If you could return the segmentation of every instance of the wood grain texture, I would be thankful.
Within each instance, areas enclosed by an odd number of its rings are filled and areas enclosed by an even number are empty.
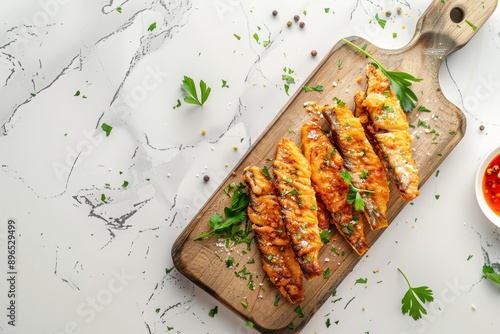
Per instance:
[[[281,110],[279,114],[250,149],[235,169],[237,177],[229,176],[177,239],[172,249],[174,264],[179,271],[245,320],[253,321],[256,329],[263,333],[289,333],[288,324],[293,323],[297,332],[304,326],[357,263],[361,259],[338,234],[333,243],[339,252],[344,251],[345,255],[338,255],[331,251],[331,245],[325,245],[320,252],[320,263],[324,269],[330,268],[331,276],[327,279],[320,277],[305,283],[305,300],[299,303],[305,317],[301,317],[293,310],[298,306],[289,304],[283,299],[278,307],[273,305],[276,291],[266,278],[262,269],[256,244],[245,256],[246,245],[239,245],[231,252],[240,265],[236,268],[227,268],[224,261],[227,255],[213,238],[200,241],[192,240],[197,236],[209,230],[208,222],[211,215],[229,205],[229,199],[222,189],[232,182],[239,182],[244,168],[251,165],[264,167],[266,158],[274,157],[277,143],[282,137],[289,136],[300,146],[300,127],[312,117],[305,111],[304,102],[314,100],[319,104],[329,104],[335,96],[347,102],[352,110],[355,91],[366,88],[365,68],[369,61],[344,43],[338,42],[304,83],[308,85],[322,84],[325,88],[323,93],[298,91]],[[463,137],[466,125],[463,113],[445,98],[440,89],[438,77],[439,68],[445,56],[465,45],[492,14],[497,4],[497,0],[473,1],[461,0],[443,2],[435,0],[417,23],[416,33],[408,45],[396,50],[381,49],[360,38],[348,38],[357,45],[367,44],[367,51],[373,55],[388,69],[408,72],[425,80],[412,86],[419,99],[415,110],[407,115],[409,123],[415,127],[410,131],[415,137],[413,143],[415,159],[419,168],[420,186],[426,181]],[[390,223],[405,205],[395,189],[391,187],[391,195],[388,207],[388,219]],[[256,291],[247,288],[248,281],[237,277],[234,273],[245,266],[252,275]],[[371,247],[384,230],[373,231],[367,229],[367,241]],[[452,10],[460,10],[464,15],[458,24],[449,17]],[[419,105],[424,105],[431,113],[417,111]],[[256,263],[247,265],[246,260],[254,258]],[[355,81],[361,75],[364,80],[359,84]],[[477,30],[472,28],[464,19],[474,24]],[[343,59],[342,67],[338,67],[338,59]],[[243,307],[240,301],[247,301],[248,307]],[[326,128],[323,118],[318,124]],[[288,129],[293,129],[296,134],[290,134]],[[332,87],[332,82],[337,82],[337,87]]]

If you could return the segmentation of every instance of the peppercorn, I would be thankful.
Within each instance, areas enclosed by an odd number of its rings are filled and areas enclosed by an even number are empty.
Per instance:
[[[484,131],[485,130],[485,126],[481,124],[479,128],[480,131]]]
[[[402,8],[401,7],[397,7],[397,14],[401,14],[402,12]]]
[[[294,21],[297,22],[301,19],[300,18],[299,15],[295,15],[294,17]]]
[[[316,55],[317,57],[317,51],[316,50],[312,50],[311,52],[311,56],[315,57]]]
[[[299,28],[304,28],[305,24],[304,22],[300,22],[299,26],[301,27]]]
[[[210,179],[211,178],[207,175],[204,175],[203,180],[206,182],[208,182]]]
[[[278,15],[278,11],[277,10],[273,10],[272,13],[272,14],[274,17]]]
[[[385,12],[386,17],[390,17],[392,15],[391,10],[390,12],[389,10]]]
[[[292,22],[291,21],[287,21],[287,27],[291,27],[292,26]]]

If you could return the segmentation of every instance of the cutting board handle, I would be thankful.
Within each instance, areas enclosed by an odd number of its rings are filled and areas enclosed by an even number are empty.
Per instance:
[[[495,10],[498,0],[486,0],[482,1],[468,0],[435,0],[428,8],[418,21],[415,34],[412,40],[409,44],[425,42],[428,50],[434,50],[444,56],[461,48],[469,41],[482,26]]]

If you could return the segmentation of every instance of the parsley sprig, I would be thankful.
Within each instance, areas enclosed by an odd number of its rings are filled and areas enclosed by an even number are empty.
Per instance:
[[[483,267],[482,271],[486,278],[487,278],[498,284],[500,284],[500,274],[496,272],[492,266],[484,264]]]
[[[196,86],[193,79],[185,75],[181,87],[188,95],[183,98],[186,103],[195,104],[201,106],[205,103],[209,96],[211,91],[211,88],[207,86],[203,80],[200,80],[199,87],[200,85],[200,91],[201,95],[199,100]]]
[[[342,170],[341,175],[342,179],[349,185],[349,191],[347,197],[347,204],[354,204],[354,211],[364,211],[365,205],[363,198],[361,197],[361,193],[365,193],[370,194],[374,193],[374,191],[368,190],[364,190],[357,188],[352,184],[351,179],[351,174],[346,170]]]
[[[372,63],[375,67],[380,69],[382,72],[389,80],[392,88],[395,92],[399,100],[404,111],[409,112],[415,108],[415,104],[418,100],[417,96],[410,88],[413,82],[419,82],[423,80],[422,78],[418,78],[406,72],[392,71],[387,70],[379,61],[366,51],[362,48],[347,40],[347,39],[341,38],[344,42],[356,50],[362,53],[373,61]]]
[[[408,313],[415,321],[421,318],[423,314],[428,314],[422,303],[434,301],[433,292],[430,288],[426,286],[416,287],[412,287],[409,281],[401,269],[398,268],[398,270],[405,280],[409,288],[405,294],[402,300],[402,313],[404,314]]]
[[[234,182],[224,190],[231,198],[231,202],[230,206],[224,208],[224,216],[218,213],[214,213],[209,220],[209,224],[212,229],[209,231],[198,236],[193,240],[200,240],[209,237],[215,236],[216,237],[226,239],[226,244],[228,247],[231,241],[235,244],[245,242],[249,248],[253,238],[248,238],[251,231],[251,224],[246,224],[244,228],[241,228],[242,223],[247,221],[247,209],[249,202],[249,196],[245,191],[246,185],[241,183],[237,186]]]

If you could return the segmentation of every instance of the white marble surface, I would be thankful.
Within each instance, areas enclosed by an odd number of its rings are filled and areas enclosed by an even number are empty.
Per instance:
[[[174,270],[170,252],[172,243],[289,98],[283,88],[282,67],[294,68],[298,82],[290,87],[291,95],[314,69],[323,56],[342,36],[359,35],[384,48],[401,48],[413,35],[415,23],[431,1],[273,1],[199,0],[158,1],[148,0],[102,1],[43,0],[3,2],[0,7],[0,261],[3,275],[0,286],[1,313],[0,333],[131,333],[251,333],[245,322]],[[486,220],[476,204],[473,183],[477,166],[489,150],[500,144],[500,113],[497,102],[500,89],[500,13],[499,9],[465,47],[444,60],[440,75],[443,93],[466,114],[468,127],[465,137],[421,190],[421,196],[405,208],[330,298],[301,333],[499,333],[499,287],[482,276],[482,264],[498,264],[500,255],[499,230]],[[437,298],[428,307],[429,314],[417,322],[400,312],[401,299],[407,287],[396,268],[402,268],[414,285],[429,285]],[[186,104],[174,109],[183,96],[180,86],[184,74],[206,82],[213,90],[203,108]],[[9,218],[16,222],[17,250],[16,298],[8,297],[7,239]],[[7,303],[16,300],[16,327],[9,326]],[[393,12],[384,30],[373,19],[385,10]],[[306,24],[303,30],[295,23],[287,29],[286,22],[298,14]],[[108,137],[101,128],[102,123],[114,127]],[[217,305],[219,312],[212,318],[207,313]],[[368,278],[368,284],[354,284],[357,278]],[[403,8],[403,14],[395,15],[397,6]],[[147,30],[156,21],[156,29]],[[203,175],[212,178],[206,184]],[[270,15],[275,8],[279,16]]]

